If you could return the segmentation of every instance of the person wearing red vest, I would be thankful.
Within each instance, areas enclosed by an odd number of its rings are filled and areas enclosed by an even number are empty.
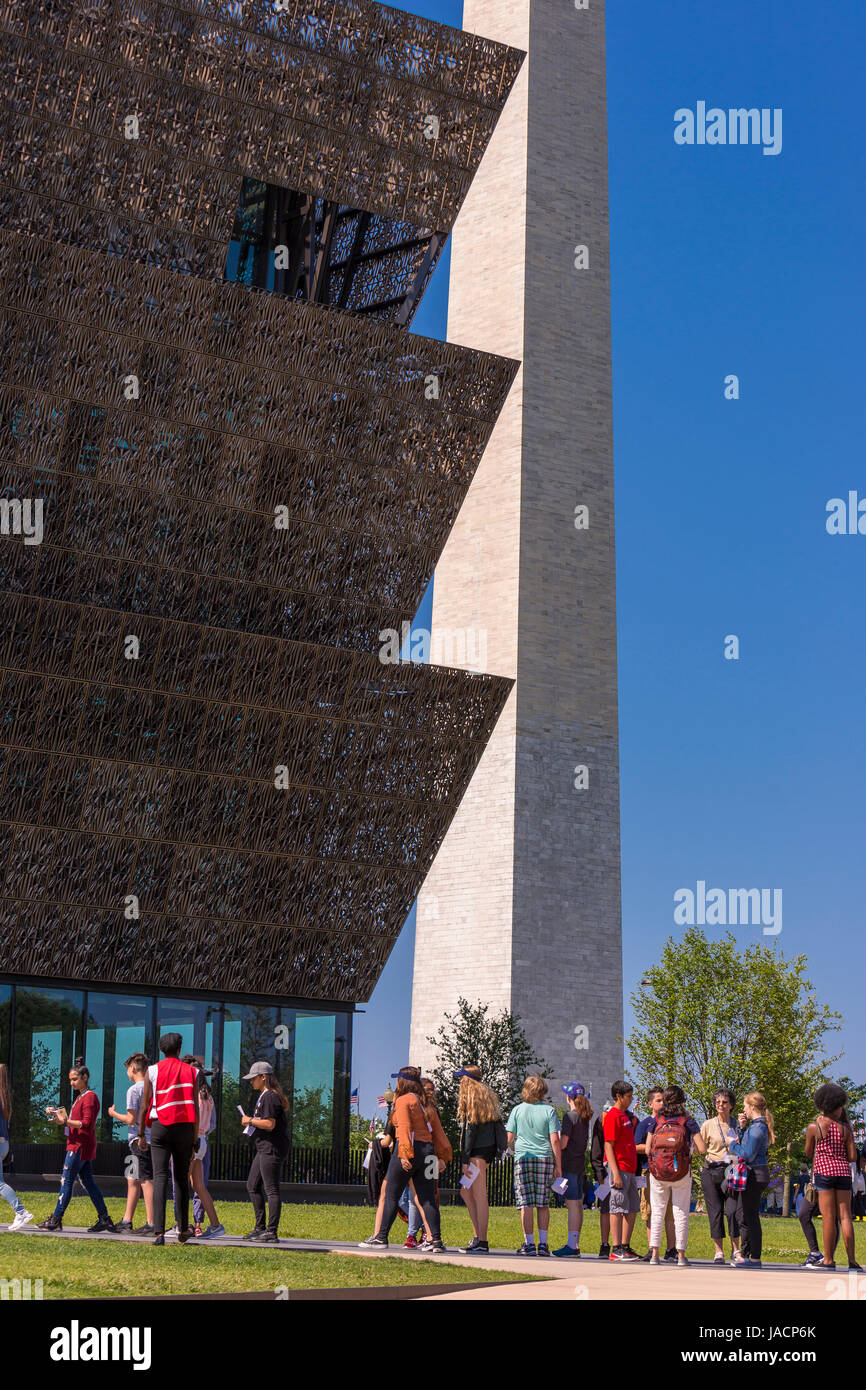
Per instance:
[[[178,1240],[183,1244],[194,1234],[189,1226],[189,1173],[199,1122],[196,1068],[180,1059],[183,1038],[177,1033],[169,1033],[161,1037],[158,1045],[164,1059],[148,1068],[139,1115],[139,1146],[146,1149],[145,1126],[150,1125],[153,1172],[153,1205],[154,1245],[164,1245],[166,1195],[169,1173],[169,1161],[173,1160],[179,1221]]]

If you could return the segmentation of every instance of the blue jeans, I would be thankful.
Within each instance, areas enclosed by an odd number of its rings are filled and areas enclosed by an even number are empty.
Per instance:
[[[0,1138],[0,1198],[9,1204],[17,1215],[23,1213],[25,1209],[14,1191],[3,1179],[3,1160],[9,1152],[9,1140]]]
[[[80,1179],[97,1212],[100,1219],[108,1219],[107,1207],[100,1191],[93,1177],[91,1160],[82,1162],[79,1152],[67,1151],[64,1164],[59,1195],[53,1215],[61,1220],[71,1199],[76,1178]]]
[[[408,1216],[408,1235],[416,1235],[422,1231],[423,1225],[421,1214],[412,1197],[411,1190],[407,1184],[397,1206]]]

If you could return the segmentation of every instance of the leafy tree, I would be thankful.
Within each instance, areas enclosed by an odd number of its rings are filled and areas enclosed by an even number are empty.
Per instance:
[[[850,1078],[846,1076],[835,1078],[837,1084],[843,1088],[848,1094],[848,1099],[846,1107],[849,1119],[854,1128],[863,1125],[866,1120],[866,1084],[857,1084]]]
[[[373,1136],[371,1132],[371,1125],[375,1133],[377,1122],[354,1113],[350,1115],[349,1126],[349,1150],[365,1153],[369,1141]],[[384,1128],[380,1120],[378,1124],[379,1129]]]
[[[331,1088],[323,1084],[316,1086],[307,1086],[295,1094],[292,1110],[292,1143],[297,1147],[331,1148],[333,1143],[332,1098]]]
[[[706,1117],[713,1115],[712,1094],[719,1085],[730,1087],[740,1101],[749,1090],[762,1090],[774,1117],[777,1154],[784,1155],[787,1170],[791,1152],[813,1115],[812,1095],[838,1057],[824,1055],[825,1034],[838,1029],[840,1015],[818,1000],[806,975],[807,957],[785,958],[778,949],[756,945],[739,952],[733,933],[712,941],[698,928],[689,928],[681,939],[668,938],[659,964],[646,971],[641,987],[630,997],[637,1025],[627,1041],[639,1091],[656,1082],[676,1082],[686,1091],[691,1107]],[[785,1211],[789,1200],[789,1176],[786,1171]]]
[[[437,1060],[430,1074],[438,1092],[442,1125],[453,1139],[458,1131],[457,1108],[459,1081],[454,1079],[453,1072],[469,1064],[479,1065],[485,1081],[497,1095],[505,1118],[516,1101],[526,1076],[532,1072],[546,1077],[550,1071],[548,1064],[536,1055],[520,1023],[519,1017],[506,1009],[491,1015],[490,1005],[479,1002],[474,1005],[460,996],[455,1015],[446,1014],[436,1036],[428,1037],[426,1041],[436,1048]]]

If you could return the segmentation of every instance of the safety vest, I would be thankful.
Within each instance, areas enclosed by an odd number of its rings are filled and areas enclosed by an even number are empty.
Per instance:
[[[194,1090],[197,1071],[190,1065],[175,1057],[167,1057],[148,1069],[153,1089],[153,1100],[149,1118],[166,1125],[195,1121]]]

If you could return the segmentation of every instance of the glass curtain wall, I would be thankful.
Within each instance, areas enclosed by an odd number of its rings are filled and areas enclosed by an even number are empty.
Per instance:
[[[124,1111],[129,1082],[124,1063],[136,1051],[156,1061],[158,1037],[168,1032],[181,1033],[182,1053],[202,1057],[217,1104],[217,1130],[212,1140],[232,1145],[241,1139],[238,1105],[252,1107],[256,1095],[243,1079],[255,1060],[270,1062],[290,1103],[288,1125],[291,1141],[297,1147],[330,1149],[346,1143],[349,1090],[350,1014],[274,1005],[268,1002],[224,1003],[190,998],[129,995],[108,990],[72,991],[0,983],[0,1060],[11,1064],[13,1091],[12,1137],[22,1142],[58,1142],[59,1132],[43,1113],[46,1104],[71,1104],[68,1072],[76,1055],[84,1055],[100,1102],[98,1140],[125,1142],[126,1127],[109,1116],[109,1105]]]

